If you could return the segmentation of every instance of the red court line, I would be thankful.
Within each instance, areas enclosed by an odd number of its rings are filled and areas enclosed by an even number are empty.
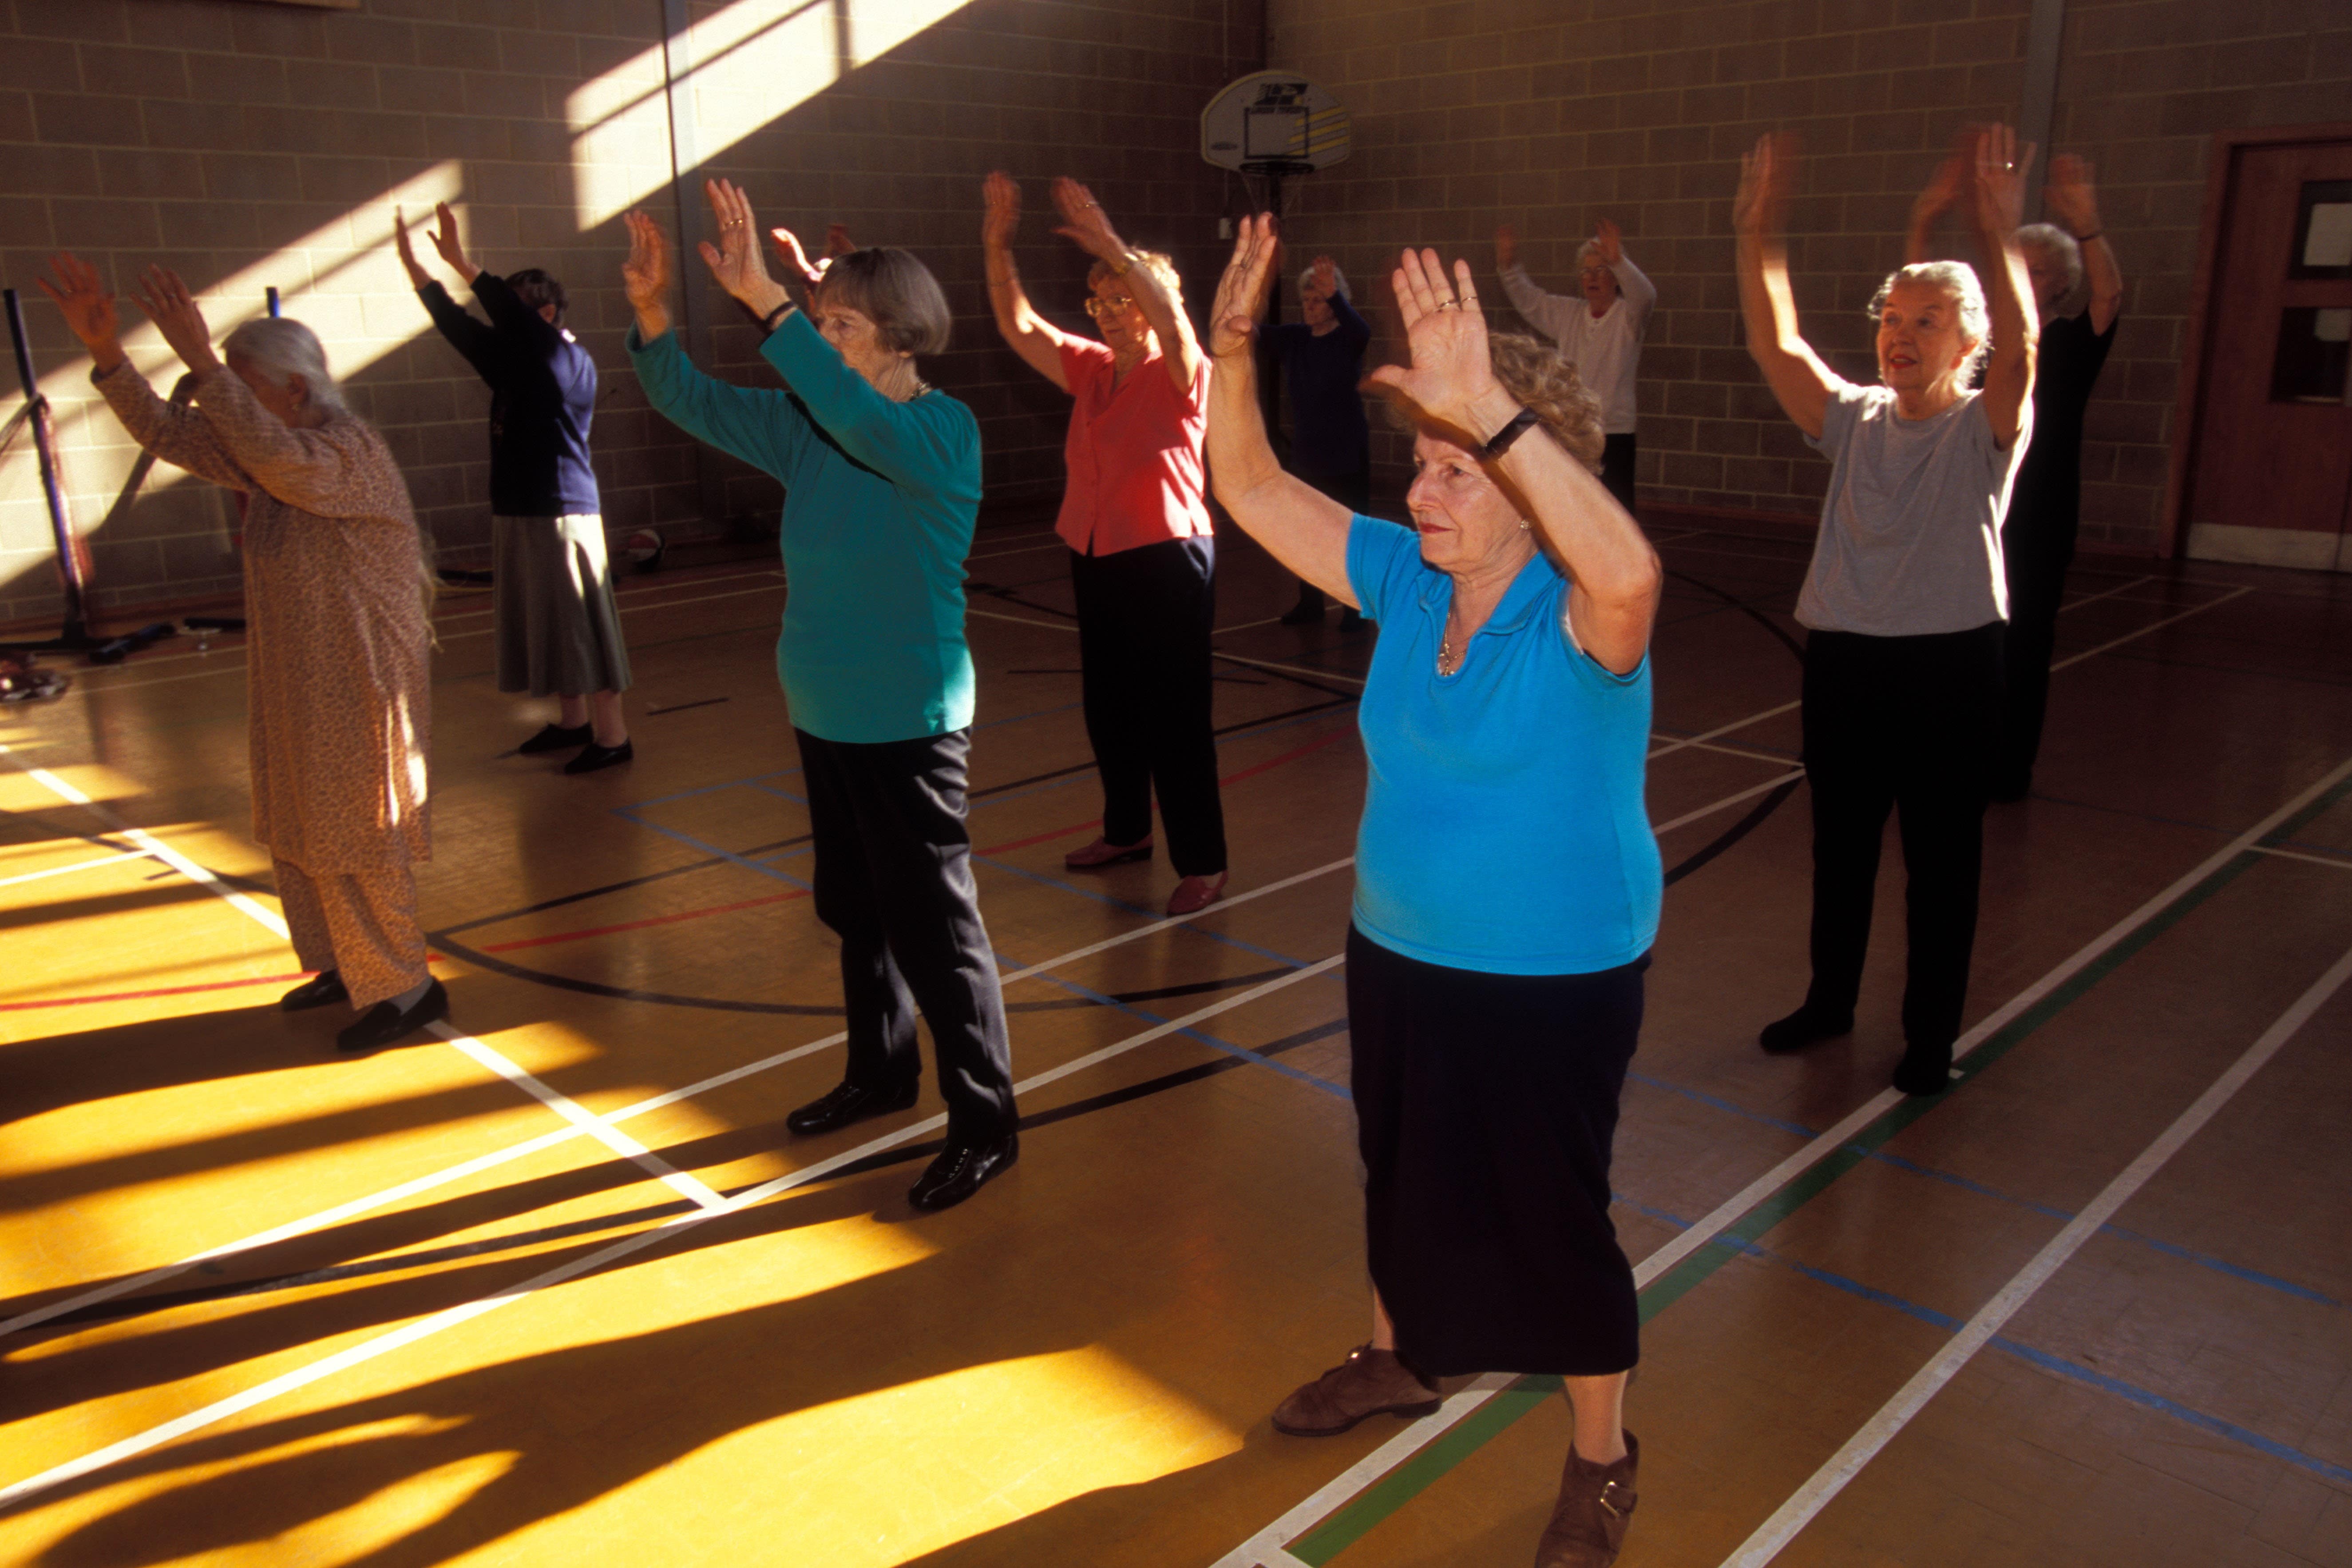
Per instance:
[[[478,951],[493,953],[558,943],[677,922],[810,897],[811,889],[796,889],[791,892],[641,920],[486,945]],[[1221,787],[1245,780],[1331,745],[1353,733],[1352,730],[1343,729],[1220,779]],[[1041,843],[1100,826],[1100,817],[1012,842],[973,851],[978,856],[991,856]]]
[[[730,912],[811,897],[812,889],[795,889],[785,893],[646,919],[485,945],[478,951],[493,953],[546,945],[663,925],[724,912]]]

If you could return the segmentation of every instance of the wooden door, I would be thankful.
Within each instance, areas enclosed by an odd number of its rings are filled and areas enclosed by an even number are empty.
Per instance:
[[[2352,141],[2237,146],[2233,151],[2206,321],[2204,384],[2195,437],[2188,537],[2190,556],[2352,572]]]

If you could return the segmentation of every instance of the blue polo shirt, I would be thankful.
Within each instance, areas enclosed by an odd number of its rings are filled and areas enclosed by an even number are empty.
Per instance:
[[[1576,647],[1564,627],[1569,582],[1540,552],[1520,573],[1451,678],[1436,674],[1436,658],[1454,591],[1451,578],[1423,563],[1414,530],[1360,515],[1351,521],[1348,573],[1365,616],[1381,628],[1358,717],[1370,772],[1359,840],[1353,922],[1369,938],[1405,956],[1452,968],[1510,974],[1577,974],[1617,967],[1646,952],[1654,940],[1663,892],[1662,864],[1643,798],[1651,708],[1650,663],[1617,677]]]

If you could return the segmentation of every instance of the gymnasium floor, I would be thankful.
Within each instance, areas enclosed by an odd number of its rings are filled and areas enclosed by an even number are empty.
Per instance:
[[[350,1564],[1515,1565],[1529,1561],[1566,1445],[1566,1409],[1538,1380],[1481,1379],[1434,1418],[1308,1442],[1272,1434],[1266,1413],[1362,1337],[1366,1311],[1339,954],[1362,771],[1351,703],[1370,637],[1276,626],[1287,584],[1246,543],[1225,544],[1218,705],[1237,896],[1185,922],[1162,922],[1166,861],[1081,879],[1060,868],[1095,812],[1059,547],[1030,527],[983,533],[971,562],[982,708],[972,779],[983,906],[1005,967],[1026,1128],[1022,1163],[968,1205],[919,1219],[903,1193],[935,1145],[938,1107],[799,1142],[782,1117],[839,1077],[835,959],[808,903],[804,810],[771,654],[783,584],[765,560],[627,582],[636,763],[579,781],[507,751],[544,715],[491,690],[486,600],[444,599],[436,718],[436,848],[422,900],[455,1006],[450,1038],[344,1063],[329,1047],[340,1016],[274,1009],[296,974],[244,813],[242,656],[234,638],[78,672],[64,701],[0,712],[0,1563],[117,1568],[175,1562]],[[2087,563],[2074,576],[2036,796],[1993,811],[1963,1079],[1936,1102],[1897,1102],[1900,871],[1890,852],[1858,1034],[1794,1059],[1766,1059],[1752,1037],[1802,991],[1808,834],[1795,752],[1797,540],[1666,529],[1651,802],[1673,879],[1618,1149],[1619,1227],[1644,1286],[1645,1357],[1629,1404],[1645,1458],[1628,1565],[1819,1565],[2352,1564],[2352,582],[2240,568]]]

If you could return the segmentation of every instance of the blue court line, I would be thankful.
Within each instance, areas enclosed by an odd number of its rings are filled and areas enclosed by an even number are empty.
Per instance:
[[[615,807],[613,813],[638,826],[730,862],[803,889],[813,889],[813,883],[793,877],[686,834],[635,816],[630,807]]]
[[[2246,1427],[2189,1407],[2163,1395],[2059,1355],[1998,1334],[1987,1342],[2005,1352],[2042,1369],[2238,1443],[2338,1483],[2352,1482],[2352,1471]],[[1807,1278],[1955,1333],[1965,1326],[1963,1321],[1832,1271],[1808,1265],[1755,1244],[1718,1236],[1709,1245],[1733,1247],[1746,1255],[1782,1266]],[[1688,1229],[1688,1220],[1621,1196],[1619,1200],[1643,1215],[1681,1229]]]
[[[2316,1289],[2112,1224],[2101,1226],[2101,1233],[2124,1239],[2240,1280],[2331,1308],[2343,1309],[2345,1303]],[[2071,1212],[2002,1191],[1958,1174],[1918,1163],[1885,1151],[1849,1145],[1853,1152],[1918,1176],[1956,1186],[1972,1194],[2067,1223],[2076,1216]],[[1816,1129],[1748,1110],[1725,1099],[1641,1073],[1628,1071],[1627,1079],[1687,1099],[1721,1111],[1806,1139],[1819,1135]]]
[[[1187,1027],[1174,1033],[1351,1101],[1352,1092],[1345,1087],[1198,1029]],[[1028,977],[1044,981],[1088,1000],[1110,1007],[1153,1025],[1168,1023],[1168,1018],[1045,972]],[[1009,970],[1026,966],[1009,963],[999,952],[996,962]]]

